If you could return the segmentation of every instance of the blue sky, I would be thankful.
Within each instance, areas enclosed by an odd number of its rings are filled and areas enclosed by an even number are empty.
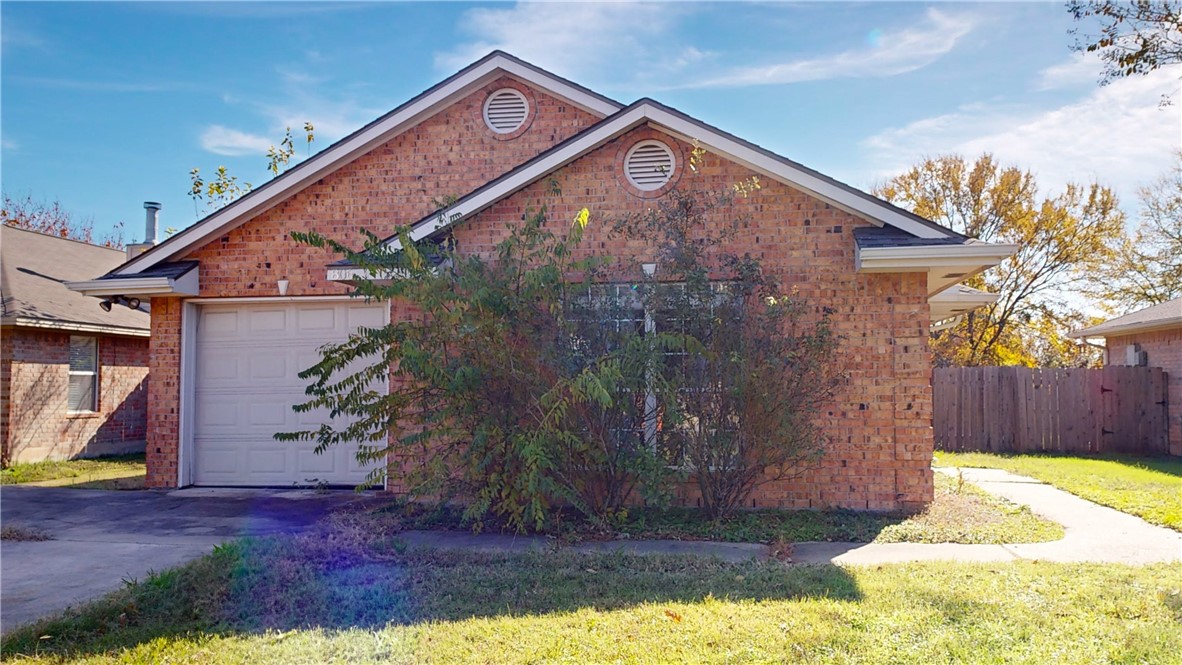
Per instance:
[[[0,128],[3,190],[10,195],[58,201],[80,217],[92,217],[100,237],[122,219],[129,229],[126,240],[138,240],[144,199],[164,202],[160,225],[184,228],[199,217],[187,195],[191,167],[208,173],[220,165],[257,186],[267,179],[265,148],[308,119],[318,128],[313,153],[498,47],[625,103],[648,96],[864,189],[929,154],[994,152],[1001,160],[1035,170],[1048,191],[1070,181],[1098,180],[1115,188],[1129,210],[1135,209],[1135,189],[1166,169],[1182,138],[1182,104],[1161,108],[1158,99],[1178,88],[1177,70],[1098,87],[1099,64],[1070,52],[1072,21],[1061,3],[785,3],[543,4],[507,3],[1,3]]]

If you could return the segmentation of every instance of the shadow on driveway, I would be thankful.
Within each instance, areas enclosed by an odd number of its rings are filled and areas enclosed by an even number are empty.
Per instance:
[[[320,492],[309,490],[243,490],[109,491],[17,486],[0,487],[0,520],[5,526],[22,527],[48,534],[53,540],[34,542],[3,541],[0,559],[0,631],[4,631],[117,589],[126,579],[142,579],[152,572],[174,567],[207,553],[216,545],[239,536],[290,533],[303,530],[337,507],[371,499],[347,490]]]

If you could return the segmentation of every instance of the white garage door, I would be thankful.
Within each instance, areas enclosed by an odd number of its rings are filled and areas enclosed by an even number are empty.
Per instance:
[[[359,326],[374,327],[386,324],[386,307],[358,302],[317,302],[219,305],[201,305],[197,325],[195,403],[193,418],[194,483],[209,486],[276,486],[361,483],[369,469],[358,464],[355,445],[335,445],[318,456],[312,443],[274,441],[274,433],[309,430],[327,421],[327,411],[295,413],[291,405],[305,401],[305,383],[297,374],[319,361],[318,348],[328,342],[341,342]]]

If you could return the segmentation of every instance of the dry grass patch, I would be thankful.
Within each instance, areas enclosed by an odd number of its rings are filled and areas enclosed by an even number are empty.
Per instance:
[[[129,490],[143,488],[146,475],[145,454],[136,454],[85,459],[44,461],[32,463],[22,463],[0,470],[0,485],[33,483],[41,485],[91,489]]]
[[[0,530],[0,540],[9,541],[42,541],[53,540],[52,536],[39,530],[17,525],[4,525]]]

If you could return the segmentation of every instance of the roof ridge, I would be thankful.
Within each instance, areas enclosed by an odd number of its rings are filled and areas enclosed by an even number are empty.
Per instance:
[[[617,112],[624,106],[619,102],[523,60],[501,50],[493,50],[486,55],[436,83],[406,101],[324,148],[229,204],[212,212],[145,252],[119,265],[108,274],[119,272],[132,263],[152,254],[160,254],[160,248],[176,246],[180,240],[205,223],[228,210],[241,207],[244,202],[256,200],[265,192],[274,188],[277,183],[293,180],[296,175],[313,168],[311,164],[317,164],[319,158],[356,139],[372,128],[388,120],[452,83],[470,74],[489,62],[499,57],[537,73],[542,76],[573,87],[578,91],[615,107]],[[511,72],[506,71],[504,75],[513,76]]]
[[[99,249],[121,253],[125,253],[124,249],[102,245],[93,242],[89,242],[79,239],[57,235],[34,229],[25,228],[6,223],[0,225],[1,228],[35,234],[49,238],[68,241]]]
[[[576,133],[572,136],[471,190],[457,199],[452,205],[464,202],[491,188],[536,163],[544,160],[610,123],[619,122],[636,108],[650,106],[667,112],[706,131],[711,132],[786,165],[790,168],[797,169],[876,205],[884,206],[907,218],[944,233],[945,237],[937,240],[955,240],[966,242],[973,239],[952,229],[917,215],[880,198],[840,181],[693,117],[649,97],[642,97],[627,106]],[[438,217],[445,208],[426,214],[408,225],[412,230]],[[917,237],[914,233],[888,222],[883,223],[890,228]],[[383,242],[393,242],[397,234],[384,238]],[[332,265],[348,264],[339,262]],[[581,155],[594,149],[590,148]]]

